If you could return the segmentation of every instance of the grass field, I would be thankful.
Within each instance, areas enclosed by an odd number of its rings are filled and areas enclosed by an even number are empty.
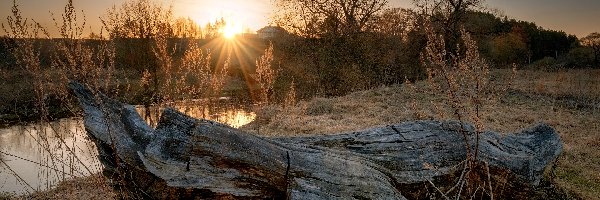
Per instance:
[[[547,123],[558,131],[565,145],[562,154],[559,158],[555,173],[554,183],[576,197],[587,199],[600,199],[600,70],[573,70],[557,72],[527,71],[517,71],[516,77],[507,90],[494,99],[489,100],[483,110],[484,123],[487,129],[504,133],[512,133],[539,123]],[[357,92],[341,97],[329,99],[319,98],[301,102],[297,106],[283,109],[275,107],[266,108],[258,114],[260,121],[250,127],[246,127],[249,131],[269,136],[282,136],[338,133],[412,120],[447,118],[438,115],[440,104],[444,101],[438,96],[432,95],[421,89],[426,87],[426,82],[416,82],[415,88],[405,85],[398,85]],[[512,73],[508,70],[494,70],[491,75],[496,85],[506,84]]]
[[[554,177],[551,181],[573,198],[600,199],[600,104],[600,70],[574,70],[551,72],[520,70],[511,84],[507,85],[511,75],[510,70],[492,70],[491,79],[496,86],[507,90],[496,91],[498,97],[489,100],[483,109],[483,118],[486,129],[510,134],[538,123],[547,123],[558,131],[565,145],[555,170],[547,176]],[[448,117],[439,115],[443,98],[430,94],[426,88],[426,82],[422,81],[409,85],[396,85],[357,92],[337,98],[314,98],[308,101],[301,101],[295,106],[267,106],[257,110],[257,121],[241,128],[249,132],[265,136],[294,136],[320,134],[331,134],[402,122],[411,120],[434,119],[443,119]],[[116,197],[99,175],[64,183],[52,190],[21,198],[51,198],[58,194],[69,194],[68,198],[83,199],[102,199]],[[98,188],[102,189],[102,195],[98,195]]]

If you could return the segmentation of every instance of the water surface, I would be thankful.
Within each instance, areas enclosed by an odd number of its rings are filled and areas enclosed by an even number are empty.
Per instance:
[[[27,125],[17,125],[0,129],[0,192],[5,192],[21,194],[31,192],[35,190],[44,190],[52,187],[61,181],[76,177],[86,176],[92,173],[100,172],[102,167],[97,159],[97,151],[93,142],[89,141],[83,127],[82,118],[68,118],[48,123],[39,123]],[[167,105],[196,118],[203,118],[221,122],[237,128],[253,121],[256,116],[249,107],[239,103],[235,103],[229,99],[220,99],[218,103],[219,107],[212,107],[204,100],[171,103]],[[141,106],[135,106],[139,113],[149,124],[155,126],[161,112],[165,108],[162,106],[153,106],[148,108]]]

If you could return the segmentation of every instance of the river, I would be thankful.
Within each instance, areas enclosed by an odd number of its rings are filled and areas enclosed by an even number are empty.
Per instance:
[[[17,125],[0,129],[0,192],[22,194],[38,190],[45,190],[54,186],[61,181],[76,177],[86,176],[101,171],[102,167],[97,159],[97,152],[93,143],[87,139],[81,118],[68,118],[46,123],[38,123],[26,125]],[[196,118],[203,118],[221,122],[237,128],[253,121],[256,116],[246,104],[235,103],[227,98],[221,98],[218,103],[219,107],[210,109],[204,106],[207,102],[200,100],[174,103],[167,105]],[[147,109],[141,106],[137,106],[138,113],[150,124],[155,126],[159,115],[163,107],[151,107]]]

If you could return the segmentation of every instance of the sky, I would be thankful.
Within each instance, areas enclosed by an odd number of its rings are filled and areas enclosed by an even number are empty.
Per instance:
[[[499,9],[510,18],[534,22],[538,25],[548,29],[559,30],[582,37],[594,32],[600,32],[600,0],[485,0],[486,8]],[[175,15],[194,19],[200,24],[205,24],[221,17],[233,20],[238,26],[254,31],[269,24],[269,17],[273,12],[272,0],[155,0],[166,6],[172,3]],[[60,18],[66,0],[17,0],[24,17],[34,19],[51,30],[54,25],[51,19],[50,12],[56,13],[57,18]],[[74,0],[75,8],[85,12],[88,29],[86,32],[99,32],[100,26],[99,18],[110,8],[114,5],[120,5],[127,0]],[[0,23],[6,23],[6,16],[10,15],[12,0],[0,0]],[[389,0],[391,7],[411,8],[411,0]]]

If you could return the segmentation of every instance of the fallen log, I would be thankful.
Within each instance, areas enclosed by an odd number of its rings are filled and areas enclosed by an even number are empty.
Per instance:
[[[139,116],[134,107],[99,94],[94,93],[81,84],[72,82],[70,88],[78,98],[84,114],[85,130],[97,145],[100,159],[105,169],[105,173],[130,192],[129,197],[146,198],[171,198],[175,197],[265,199],[391,199],[420,198],[409,193],[417,186],[435,182],[442,187],[451,187],[451,182],[444,180],[464,170],[466,153],[460,130],[473,132],[472,125],[449,121],[415,121],[341,134],[300,137],[267,138],[253,135],[216,122],[200,119],[195,119],[169,108],[164,110],[156,128],[152,128]],[[562,149],[561,137],[551,128],[543,123],[518,133],[504,135],[493,132],[485,132],[481,134],[478,160],[489,165],[494,176],[513,177],[514,185],[536,186],[540,181],[546,168],[556,159]]]

